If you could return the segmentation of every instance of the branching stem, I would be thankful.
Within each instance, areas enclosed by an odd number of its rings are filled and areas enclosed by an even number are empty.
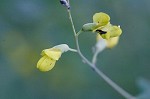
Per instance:
[[[71,12],[72,11],[68,10],[69,15],[69,19],[70,19],[74,35],[77,49],[77,52],[82,59],[83,61],[84,59],[85,63],[89,65],[94,72],[95,72],[108,84],[121,95],[125,98],[128,99],[137,99],[135,97],[131,95],[122,88],[119,86],[114,82],[107,76],[99,69],[93,64],[84,56],[80,50],[78,39],[78,33],[79,34],[83,31],[80,31],[77,33],[75,29],[72,17]]]

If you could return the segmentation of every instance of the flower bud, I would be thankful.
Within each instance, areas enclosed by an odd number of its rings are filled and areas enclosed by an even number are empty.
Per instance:
[[[68,1],[66,0],[60,0],[60,3],[66,7],[68,8],[66,9],[70,9],[70,6]]]
[[[95,30],[98,26],[98,24],[96,23],[86,23],[88,24],[84,24],[82,28],[82,31],[91,31]]]

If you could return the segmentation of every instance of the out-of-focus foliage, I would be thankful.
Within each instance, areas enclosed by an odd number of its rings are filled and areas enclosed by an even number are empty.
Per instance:
[[[75,44],[73,34],[66,9],[59,4],[59,0],[0,0],[0,99],[99,99],[124,99],[120,95],[111,88],[101,79],[85,64],[83,64],[79,56],[74,53],[69,52],[62,55],[61,59],[57,62],[55,68],[49,72],[43,73],[36,69],[36,64],[40,57],[40,52],[44,49],[49,48],[53,46],[58,44],[65,43],[69,45],[70,47],[75,48]],[[71,8],[75,25],[78,31],[82,26],[84,24],[88,22],[92,22],[92,17],[94,13],[99,12],[105,12],[109,14],[111,18],[111,22],[115,24],[121,25],[123,32],[120,38],[120,42],[114,49],[105,51],[99,55],[98,66],[103,71],[113,80],[121,86],[130,93],[137,96],[140,92],[138,88],[135,83],[136,79],[140,77],[143,77],[150,80],[150,68],[149,64],[150,58],[150,48],[149,44],[150,36],[150,0],[70,0],[71,4]],[[96,43],[95,36],[97,35],[90,33],[84,33],[80,35],[79,39],[82,51],[87,58],[91,59],[92,55],[91,47]]]

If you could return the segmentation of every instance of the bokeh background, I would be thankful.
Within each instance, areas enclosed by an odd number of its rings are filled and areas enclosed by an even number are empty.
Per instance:
[[[52,47],[58,44],[67,43],[70,47],[75,48],[75,43],[72,30],[66,9],[60,5],[59,0],[0,0],[0,99],[125,99],[115,91],[108,85],[94,72],[85,64],[82,61],[78,55],[70,52],[63,54],[59,61],[57,61],[55,68],[48,72],[43,73],[36,69],[36,64],[40,57],[40,54],[43,49]],[[121,25],[123,32],[119,44],[113,49],[102,52],[98,57],[98,67],[113,80],[127,91],[133,95],[139,95],[141,91],[137,84],[138,78],[150,79],[150,42],[150,0],[70,0],[72,13],[75,26],[78,31],[84,23],[92,22],[92,17],[95,12],[107,12],[111,17],[111,23]],[[92,47],[95,43],[95,34],[89,33],[83,33],[79,38],[81,49],[87,58],[91,60],[92,54]]]

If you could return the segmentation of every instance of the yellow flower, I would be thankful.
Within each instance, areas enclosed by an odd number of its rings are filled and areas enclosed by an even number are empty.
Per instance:
[[[41,56],[42,54],[42,58],[38,61],[37,66],[37,68],[41,71],[47,71],[51,70],[54,66],[56,62],[56,60],[58,60],[61,56],[62,53],[60,49],[52,48],[48,49],[46,49],[42,51]]]
[[[106,48],[111,48],[115,47],[118,43],[119,39],[119,36],[115,37],[113,37],[107,40],[105,40],[106,44]],[[99,35],[97,35],[97,41],[102,40],[100,39],[104,39]]]
[[[116,37],[121,35],[122,31],[120,27],[121,26],[117,26],[110,24],[110,19],[109,15],[108,15],[105,13],[102,12],[94,14],[93,18],[93,22],[96,23],[97,23],[97,27],[92,31],[94,32],[98,32],[101,36],[103,39],[107,39],[107,40],[113,37]]]
[[[42,56],[42,58],[38,61],[37,66],[37,68],[41,71],[45,72],[51,70],[54,66],[57,60],[59,60],[59,58],[60,58],[62,53],[65,52],[70,51],[68,50],[76,52],[76,50],[69,48],[69,46],[65,44],[61,44],[56,46],[55,46],[52,48],[47,49],[43,50],[41,54]]]
[[[121,26],[116,26],[111,24],[110,22],[110,18],[108,14],[101,12],[99,13],[97,13],[93,15],[93,23],[90,23],[84,24],[81,31],[85,32],[88,31],[96,32],[100,34],[103,39],[107,39],[107,40],[113,37],[116,37],[121,35],[122,31],[120,27]]]

